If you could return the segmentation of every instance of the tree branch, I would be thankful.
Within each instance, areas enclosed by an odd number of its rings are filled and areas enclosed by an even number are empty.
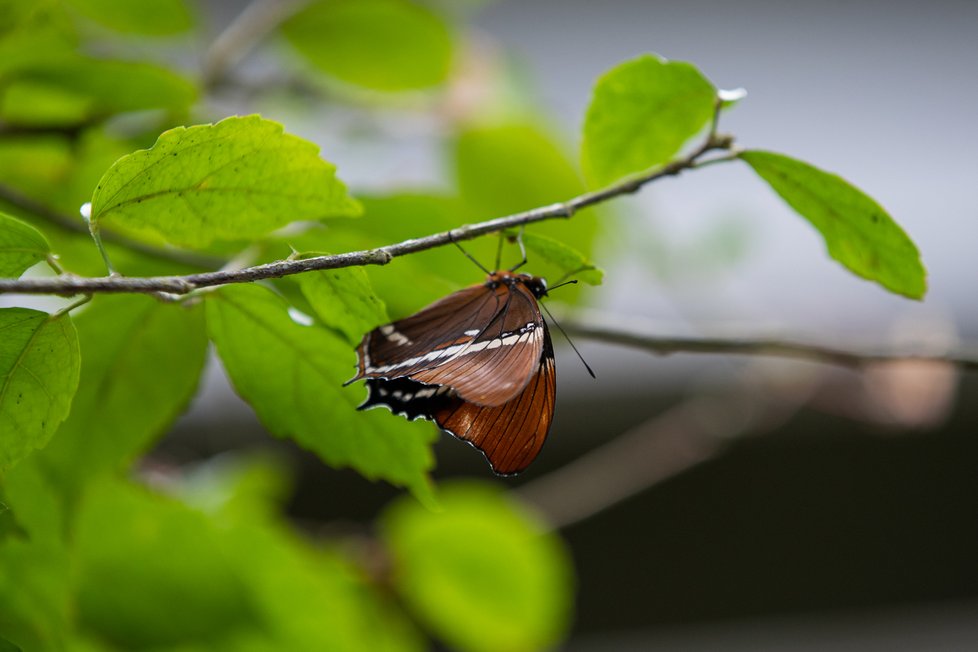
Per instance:
[[[731,150],[733,140],[731,136],[711,134],[701,145],[687,155],[670,163],[654,172],[627,178],[608,187],[580,195],[569,200],[423,237],[409,240],[375,249],[302,259],[281,261],[234,270],[225,270],[181,276],[133,277],[114,276],[94,277],[61,276],[50,278],[0,279],[0,293],[73,295],[83,293],[158,293],[185,294],[201,288],[284,277],[309,271],[368,265],[384,265],[397,257],[536,222],[557,218],[570,218],[581,209],[604,202],[616,197],[636,192],[647,184],[710,163],[702,158],[713,150]]]
[[[859,351],[854,348],[840,348],[818,344],[772,338],[682,337],[653,335],[614,325],[582,322],[561,322],[564,329],[575,335],[604,342],[642,349],[658,355],[666,355],[676,353],[704,353],[767,356],[801,359],[822,363],[853,368],[858,368],[874,363],[908,361],[924,361],[950,364],[968,371],[978,371],[978,351],[961,350],[938,354],[922,352],[890,351]]]

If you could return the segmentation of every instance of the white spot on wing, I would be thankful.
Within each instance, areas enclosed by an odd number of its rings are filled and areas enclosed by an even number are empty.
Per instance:
[[[384,374],[400,369],[412,367],[416,365],[439,360],[443,358],[449,359],[479,352],[485,350],[491,350],[504,346],[510,346],[525,342],[531,338],[535,340],[542,338],[543,333],[542,329],[536,328],[536,324],[532,322],[525,325],[515,332],[505,333],[500,337],[478,342],[453,345],[442,349],[433,350],[423,355],[410,358],[394,364],[365,368],[365,374]],[[380,328],[381,333],[389,339],[404,336],[395,330],[391,324]]]
[[[388,324],[380,327],[380,332],[390,341],[398,345],[412,344],[412,341],[402,333],[396,330],[392,324]]]

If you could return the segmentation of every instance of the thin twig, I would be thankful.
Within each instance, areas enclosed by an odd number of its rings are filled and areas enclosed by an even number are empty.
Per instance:
[[[134,277],[66,277],[18,279],[0,279],[0,293],[69,295],[79,293],[149,293],[162,292],[184,294],[200,288],[278,278],[310,271],[369,265],[383,265],[398,257],[540,221],[558,218],[569,218],[582,209],[624,195],[634,193],[647,184],[666,177],[675,176],[688,169],[694,168],[701,157],[714,150],[728,150],[732,145],[732,137],[721,135],[709,138],[687,155],[651,173],[630,177],[602,189],[580,195],[569,200],[423,237],[409,240],[375,249],[302,259],[281,261],[235,270],[225,270],[180,276]]]
[[[907,361],[921,361],[947,363],[969,371],[978,371],[978,352],[960,350],[937,354],[928,352],[886,351],[868,351],[774,338],[743,338],[684,336],[658,336],[619,326],[579,322],[564,322],[563,327],[573,335],[610,343],[641,349],[660,355],[679,353],[707,353],[783,357],[808,360],[821,363],[854,368],[862,367],[873,363]]]

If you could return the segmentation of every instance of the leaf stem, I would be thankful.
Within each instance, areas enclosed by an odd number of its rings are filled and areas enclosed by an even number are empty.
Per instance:
[[[110,277],[120,276],[113,266],[106,250],[103,244],[99,228],[96,222],[89,219],[89,231],[102,258]]]

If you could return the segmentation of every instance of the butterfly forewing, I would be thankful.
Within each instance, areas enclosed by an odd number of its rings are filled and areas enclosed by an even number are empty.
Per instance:
[[[543,346],[544,323],[534,296],[522,282],[487,283],[456,292],[405,319],[376,329],[365,337],[359,348],[360,364],[358,375],[353,379],[409,377],[427,384],[450,386],[464,400],[487,406],[499,406],[511,400],[526,386],[535,371]]]
[[[539,278],[505,271],[491,273],[485,282],[454,293],[411,316],[369,332],[358,347],[359,363],[355,380],[367,379],[368,397],[359,410],[382,405],[410,419],[425,418],[434,420],[440,427],[484,452],[495,472],[504,475],[521,472],[537,456],[549,432],[555,405],[555,370],[552,344],[537,301],[546,293],[545,282]]]

